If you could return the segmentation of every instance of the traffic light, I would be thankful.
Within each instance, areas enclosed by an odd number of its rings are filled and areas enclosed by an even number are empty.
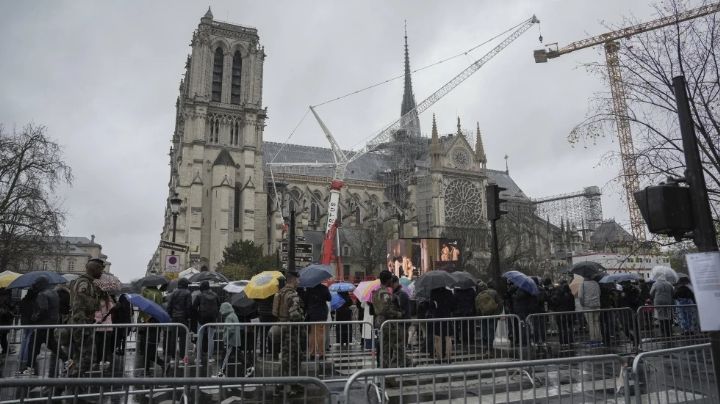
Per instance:
[[[506,190],[506,188],[503,188],[496,184],[490,184],[486,186],[487,215],[489,220],[498,220],[503,215],[507,214],[508,212],[502,209],[501,204],[507,200],[500,198],[500,193]]]
[[[681,186],[676,181],[648,187],[634,193],[634,198],[651,233],[668,235],[680,239],[694,229],[694,224],[690,194],[690,188]]]

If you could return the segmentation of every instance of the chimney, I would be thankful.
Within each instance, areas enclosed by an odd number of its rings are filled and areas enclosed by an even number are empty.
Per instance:
[[[94,243],[95,241],[95,235],[93,234],[91,234],[91,243]]]

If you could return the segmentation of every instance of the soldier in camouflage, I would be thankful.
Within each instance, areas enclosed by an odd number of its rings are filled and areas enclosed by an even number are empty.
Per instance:
[[[70,324],[95,324],[95,313],[99,308],[104,292],[94,284],[94,280],[99,279],[103,272],[105,265],[101,259],[93,258],[86,263],[86,272],[79,277],[70,284]],[[73,364],[69,370],[73,374],[81,376],[91,368],[94,350],[94,330],[89,328],[71,330],[71,341],[67,341],[72,345],[68,349]]]
[[[273,314],[277,317],[279,322],[302,322],[305,317],[302,301],[299,296],[296,289],[299,281],[298,273],[293,271],[286,272],[286,284],[275,296],[273,307]],[[291,327],[287,325],[280,327],[279,331],[281,342],[281,376],[294,376],[298,375],[301,363],[300,358],[301,355],[302,327]],[[295,385],[291,385],[288,395],[297,395],[303,392],[302,386]],[[285,392],[285,386],[277,386],[275,394],[279,395]]]
[[[393,324],[389,327],[381,328],[383,321],[403,318],[403,313],[398,304],[398,300],[393,297],[391,290],[392,280],[392,273],[387,270],[382,270],[379,275],[379,279],[381,283],[381,287],[373,296],[373,305],[375,316],[376,328],[381,329],[382,340],[381,345],[382,350],[381,355],[383,368],[398,367],[405,367],[404,336],[397,324]]]

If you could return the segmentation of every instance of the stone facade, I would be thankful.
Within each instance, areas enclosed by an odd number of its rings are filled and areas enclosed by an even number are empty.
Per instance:
[[[106,263],[106,272],[110,272],[111,263],[108,260],[108,256],[102,253],[102,246],[95,241],[95,236],[93,234],[90,238],[84,237],[72,237],[62,236],[50,238],[43,243],[38,245],[37,249],[37,253],[32,255],[30,259],[23,261],[18,271],[23,273],[37,270],[79,274],[85,272],[85,265],[90,258],[102,258]]]

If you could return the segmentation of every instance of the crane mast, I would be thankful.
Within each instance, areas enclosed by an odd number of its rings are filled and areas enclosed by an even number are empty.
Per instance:
[[[618,40],[646,32],[714,13],[720,11],[720,2],[716,2],[669,16],[646,22],[577,41],[571,43],[561,48],[554,44],[545,49],[535,50],[533,54],[536,63],[545,63],[549,59],[556,58],[562,55],[602,44],[605,50],[608,73],[611,90],[616,127],[620,148],[625,196],[629,211],[629,216],[632,233],[635,238],[641,241],[645,240],[645,225],[638,207],[633,201],[633,193],[639,189],[639,181],[635,153],[631,131],[625,92],[618,55],[619,45]]]

